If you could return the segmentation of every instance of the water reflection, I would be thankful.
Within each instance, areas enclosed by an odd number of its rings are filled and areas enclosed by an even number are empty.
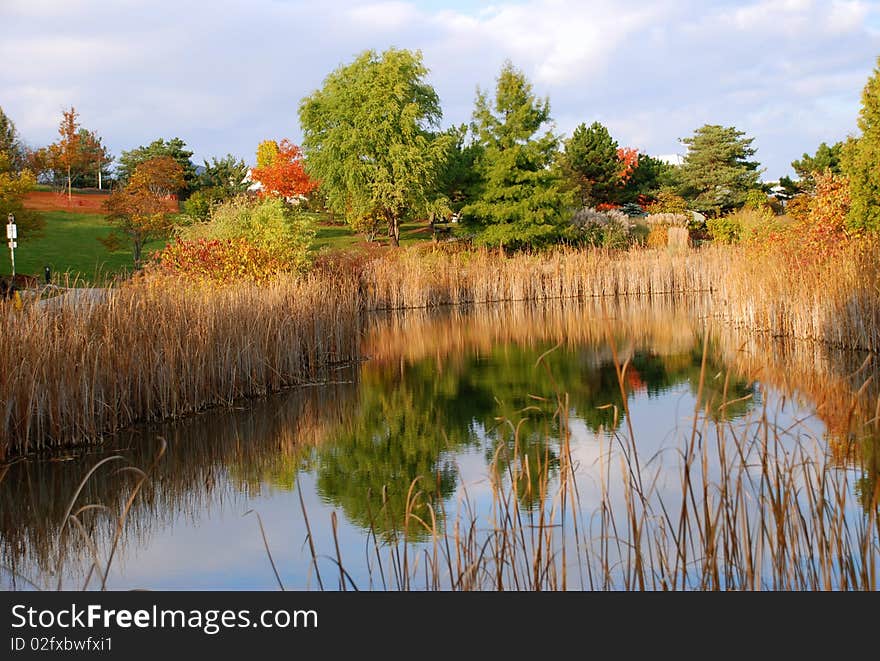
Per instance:
[[[447,507],[463,485],[462,465],[480,456],[484,469],[495,461],[496,479],[511,479],[522,508],[537,512],[545,503],[547,487],[560,470],[559,446],[569,425],[560,420],[560,397],[564,397],[564,414],[585,454],[591,436],[610,438],[635,423],[637,442],[654,452],[670,437],[682,414],[692,414],[698,391],[704,416],[716,424],[735,424],[738,419],[763,414],[770,393],[787,419],[811,418],[840,466],[863,466],[857,489],[863,507],[875,503],[880,457],[876,433],[864,421],[876,416],[877,388],[874,364],[860,356],[830,353],[819,345],[784,343],[707,324],[702,301],[652,300],[589,304],[509,305],[378,316],[371,320],[363,345],[364,363],[339,371],[334,382],[243,404],[236,411],[218,411],[117,436],[103,451],[7,465],[0,486],[0,558],[12,586],[11,572],[43,582],[52,573],[60,553],[68,580],[82,579],[90,562],[84,535],[68,531],[59,543],[58,527],[81,478],[100,457],[118,451],[134,466],[149,467],[162,438],[169,449],[156,468],[152,486],[139,497],[124,526],[125,557],[147,557],[176,526],[223,536],[221,511],[228,508],[241,515],[256,501],[290,504],[295,487],[308,483],[307,501],[321,500],[307,516],[325,521],[333,509],[345,514],[343,535],[361,553],[365,529],[384,542],[424,539],[424,522],[443,521]],[[118,514],[137,476],[106,468],[89,479],[78,503],[101,503]],[[111,515],[94,510],[83,515],[84,531],[102,550],[108,547],[117,523]],[[305,521],[297,518],[293,544],[302,545]],[[263,570],[259,548],[246,561]],[[310,559],[297,545],[296,561],[307,567]],[[120,569],[113,578],[125,588],[126,572]],[[643,411],[655,411],[648,420],[631,420]]]

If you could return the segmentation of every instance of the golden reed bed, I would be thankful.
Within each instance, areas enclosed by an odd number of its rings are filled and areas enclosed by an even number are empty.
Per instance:
[[[702,293],[709,296],[709,305],[700,313],[773,336],[816,341],[828,346],[876,352],[880,347],[880,308],[877,286],[880,262],[875,251],[852,249],[816,269],[792,268],[770,255],[756,256],[741,247],[720,246],[691,251],[637,250],[621,253],[589,250],[506,257],[487,251],[455,253],[401,250],[352,266],[352,262],[325,262],[307,278],[283,277],[267,285],[244,285],[213,289],[176,281],[147,278],[114,290],[107,302],[26,306],[22,311],[6,305],[0,315],[0,457],[99,441],[105,435],[139,422],[166,419],[320,379],[329,365],[358,359],[365,311],[504,301],[532,301]]]

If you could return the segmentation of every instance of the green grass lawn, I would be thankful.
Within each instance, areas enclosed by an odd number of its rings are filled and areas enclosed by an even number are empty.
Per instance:
[[[362,235],[353,232],[347,224],[333,224],[329,223],[325,214],[307,212],[316,221],[316,234],[314,244],[315,250],[328,249],[356,249],[365,245],[365,240]],[[422,222],[416,223],[402,223],[401,228],[400,243],[404,246],[427,240],[431,240],[432,236],[427,224]],[[377,236],[376,245],[389,245],[387,233],[380,232]]]
[[[130,248],[111,252],[99,241],[98,237],[106,237],[112,229],[102,215],[55,211],[40,212],[46,223],[41,237],[35,239],[20,235],[15,253],[17,273],[35,275],[42,279],[46,264],[51,268],[55,282],[61,284],[64,273],[78,276],[89,282],[99,282],[104,276],[133,269],[132,252]],[[11,269],[8,249],[1,262],[0,272],[9,273]],[[164,245],[164,241],[155,241],[146,245],[145,252],[158,249]]]
[[[61,211],[40,212],[47,224],[40,238],[20,236],[15,254],[17,273],[33,275],[42,279],[45,265],[51,268],[54,282],[63,283],[64,274],[69,272],[71,280],[75,276],[89,283],[98,283],[107,276],[133,270],[132,252],[130,248],[111,252],[97,239],[109,235],[111,228],[102,215]],[[315,250],[359,249],[366,245],[364,239],[344,224],[330,224],[324,214],[310,213],[316,223]],[[401,245],[409,245],[432,238],[425,223],[406,223],[401,226]],[[0,274],[8,274],[11,269],[8,250],[0,261]],[[166,241],[149,242],[145,247],[145,255],[164,246]],[[387,235],[380,235],[377,244],[388,245]]]

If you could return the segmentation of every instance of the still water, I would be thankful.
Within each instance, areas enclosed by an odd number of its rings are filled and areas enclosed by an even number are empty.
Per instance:
[[[861,356],[831,353],[814,345],[778,342],[707,323],[698,301],[653,301],[610,303],[493,306],[375,316],[366,326],[361,363],[336,369],[322,381],[269,398],[117,435],[99,449],[16,462],[0,469],[0,586],[11,589],[63,588],[100,588],[105,567],[107,589],[278,589],[279,582],[289,589],[392,589],[408,571],[416,589],[434,546],[422,520],[448,532],[467,521],[479,532],[499,506],[498,484],[511,484],[517,515],[530,522],[557,509],[562,472],[574,475],[581,529],[574,534],[565,562],[572,569],[566,587],[579,589],[595,585],[583,569],[589,562],[591,535],[601,532],[599,502],[623,508],[632,496],[622,485],[628,447],[640,456],[639,479],[649,481],[653,497],[680,508],[681,456],[691,442],[703,452],[699,472],[715,480],[725,460],[707,441],[723,433],[745,438],[774,429],[772,443],[784,453],[797,450],[845,475],[852,500],[844,514],[858,520],[877,476],[872,441],[857,430],[859,413],[877,399],[873,366]],[[85,482],[71,510],[77,519],[61,529],[72,498],[91,467],[108,458]],[[125,516],[125,506],[142,475],[128,466],[150,473]],[[405,568],[401,566],[401,544],[409,549]]]

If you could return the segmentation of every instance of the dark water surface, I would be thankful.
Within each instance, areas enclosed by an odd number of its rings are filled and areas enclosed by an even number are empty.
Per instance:
[[[553,487],[562,469],[562,439],[567,438],[575,468],[579,505],[589,522],[604,489],[617,504],[626,498],[616,481],[620,469],[619,447],[631,443],[645,463],[657,494],[675,501],[681,477],[678,459],[689,437],[709,438],[721,427],[748,436],[765,417],[780,431],[774,443],[811,448],[817,458],[851,474],[854,491],[870,493],[877,473],[853,460],[853,446],[875,463],[872,441],[854,430],[853,396],[875,371],[860,355],[832,354],[814,345],[785,345],[704,322],[698,303],[631,301],[616,305],[561,303],[543,307],[513,305],[377,316],[368,326],[362,363],[336,370],[328,382],[171,423],[122,433],[97,450],[16,462],[0,470],[0,585],[6,588],[56,588],[59,574],[64,588],[100,587],[101,576],[90,569],[95,553],[103,569],[114,545],[119,517],[140,476],[127,465],[150,471],[152,481],[139,492],[121,526],[105,585],[111,589],[276,589],[278,585],[266,544],[285,588],[319,588],[306,529],[310,526],[323,587],[340,588],[335,537],[348,579],[362,589],[389,589],[394,583],[395,545],[431,548],[424,528],[407,520],[407,499],[420,489],[428,495],[408,511],[448,528],[464,516],[483,520],[497,504],[493,485],[510,479],[514,462],[521,473],[513,492],[526,515],[554,507]],[[83,527],[71,522],[59,539],[60,524],[82,479],[99,460],[115,455],[88,479],[72,510]],[[712,475],[719,471],[718,458],[709,452],[703,470]],[[857,395],[865,402],[877,397],[870,384]],[[857,495],[849,512],[860,516]],[[694,427],[698,391],[701,412]]]

